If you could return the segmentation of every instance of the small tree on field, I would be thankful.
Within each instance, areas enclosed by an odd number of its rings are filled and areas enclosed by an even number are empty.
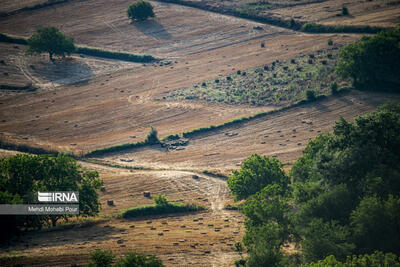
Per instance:
[[[147,144],[153,145],[151,144],[156,144],[160,143],[158,136],[158,134],[157,130],[155,130],[152,126],[150,130],[150,131],[147,136],[145,142]]]
[[[61,33],[57,28],[53,27],[38,27],[36,32],[27,40],[28,44],[26,52],[28,54],[39,54],[44,52],[48,52],[51,61],[53,61],[53,55],[62,56],[68,55],[75,51],[74,41],[72,37],[68,37]]]
[[[155,15],[153,10],[153,6],[148,2],[141,0],[133,4],[128,7],[127,11],[128,19],[129,17],[132,21],[134,20],[141,21],[145,20],[150,17],[154,17]]]
[[[164,196],[160,194],[158,195],[154,198],[154,202],[156,206],[167,206],[169,204],[165,196]]]

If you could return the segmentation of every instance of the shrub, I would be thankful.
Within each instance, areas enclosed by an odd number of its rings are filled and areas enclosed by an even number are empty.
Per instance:
[[[307,101],[312,102],[316,100],[316,97],[315,92],[311,90],[307,90],[306,93],[306,95]]]
[[[130,253],[126,255],[126,256],[119,259],[114,266],[117,267],[161,267],[165,266],[160,259],[153,255],[149,255],[149,256],[143,254],[139,254],[135,252],[130,252]]]
[[[154,198],[154,202],[156,206],[165,206],[169,204],[169,203],[165,197],[166,196],[164,196],[160,194],[158,195]]]
[[[333,45],[333,42],[331,38],[329,38],[328,41],[328,45],[331,46]]]
[[[343,6],[342,9],[342,15],[345,16],[349,15],[349,12],[347,7]]]
[[[141,0],[133,4],[128,7],[127,12],[128,18],[132,19],[132,21],[134,20],[141,21],[145,20],[150,17],[154,17],[155,15],[153,9],[153,7],[149,2]]]
[[[146,216],[159,215],[175,213],[183,213],[201,211],[205,209],[204,207],[198,205],[194,205],[174,203],[169,203],[165,205],[154,205],[138,207],[135,207],[122,212],[122,217],[125,218],[134,218]]]
[[[338,92],[338,84],[335,82],[333,82],[330,87],[331,89],[331,93],[332,95],[336,95]]]
[[[99,57],[114,59],[132,62],[138,62],[145,63],[150,62],[155,60],[153,56],[149,55],[139,55],[122,52],[105,50],[87,47],[77,47],[76,49],[76,53]]]
[[[88,267],[111,267],[112,265],[113,260],[115,257],[112,252],[111,250],[103,250],[97,249],[89,253],[90,255],[90,259],[88,263]]]
[[[235,267],[246,266],[246,260],[244,258],[240,258],[240,259],[235,260],[234,265],[235,263]]]
[[[160,142],[158,137],[158,133],[157,130],[155,130],[152,126],[150,130],[150,131],[147,136],[145,140],[145,143],[151,145],[155,144],[159,144]]]

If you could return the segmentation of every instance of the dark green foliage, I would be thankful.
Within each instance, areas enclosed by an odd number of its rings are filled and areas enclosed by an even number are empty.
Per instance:
[[[400,254],[400,164],[400,108],[400,104],[390,103],[380,107],[374,112],[357,118],[351,123],[342,119],[335,124],[333,133],[319,135],[307,145],[303,152],[303,156],[294,164],[290,173],[293,182],[291,186],[285,188],[275,182],[271,181],[265,185],[260,184],[254,189],[257,182],[246,180],[248,185],[242,185],[246,194],[236,199],[247,198],[240,210],[246,217],[245,225],[246,233],[243,240],[248,252],[247,265],[254,266],[309,266],[398,266],[398,257],[388,253]],[[282,245],[289,242],[297,242],[301,250],[300,256],[289,258],[282,254]],[[246,177],[254,177],[263,169],[261,164],[247,165]],[[365,253],[372,253],[379,250],[374,255],[354,256]],[[309,265],[311,261],[324,260],[323,262]],[[252,194],[245,190],[258,191]]]
[[[150,55],[137,55],[123,52],[113,51],[87,47],[83,47],[75,46],[75,50],[74,53],[83,54],[90,56],[100,57],[105,58],[114,59],[131,62],[135,62],[146,63],[154,61],[156,59]],[[24,45],[28,44],[26,39],[22,38],[11,37],[5,34],[0,33],[0,42],[4,42],[20,44]]]
[[[158,195],[154,198],[154,204],[157,206],[165,206],[170,204],[165,197],[166,196],[164,196],[160,194]]]
[[[98,179],[98,173],[95,171],[88,171],[80,167],[75,160],[62,153],[56,156],[48,155],[35,156],[25,155],[17,155],[7,159],[0,159],[0,198],[2,204],[17,203],[36,203],[35,194],[39,191],[79,191],[80,195],[79,204],[80,212],[80,216],[93,216],[98,214],[100,207],[97,191],[102,186],[102,181]],[[61,218],[68,219],[71,215],[48,215],[44,216],[10,216],[11,220],[16,221],[12,228],[6,230],[11,232],[12,229],[31,228],[35,229],[40,228],[45,224],[49,224],[50,220],[53,226]]]
[[[165,266],[160,259],[153,255],[146,256],[148,255],[141,254],[134,252],[130,252],[130,253],[126,255],[127,256],[121,258],[116,262],[114,266],[117,267],[161,267]]]
[[[145,143],[151,145],[155,144],[159,144],[160,142],[158,138],[158,134],[157,130],[155,130],[152,126],[150,130],[150,131],[147,136],[145,140]]]
[[[97,249],[95,250],[90,252],[90,259],[87,266],[90,267],[111,267],[112,265],[113,260],[115,257],[112,252],[111,250],[105,250],[103,251],[99,249]]]
[[[235,170],[234,169],[233,174],[228,180],[228,185],[236,201],[237,200],[245,199],[248,197],[260,191],[269,184],[279,184],[284,192],[286,190],[289,183],[289,179],[283,170],[280,162],[276,159],[272,158],[268,158],[265,156],[260,156],[256,154],[253,154],[243,162],[239,171]]]
[[[127,210],[122,213],[122,217],[127,219],[130,218],[135,218],[139,217],[157,215],[161,215],[175,213],[182,213],[195,212],[205,210],[205,208],[201,206],[197,205],[188,205],[176,203],[166,203],[168,204],[160,205],[155,205],[138,207],[132,208]]]
[[[320,260],[331,254],[340,259],[353,253],[370,253],[376,250],[387,252],[400,253],[398,249],[400,237],[398,232],[400,208],[399,196],[400,188],[400,138],[396,133],[400,132],[400,105],[392,103],[380,107],[376,112],[357,118],[352,124],[342,119],[335,124],[333,134],[324,134],[311,141],[303,152],[303,156],[294,164],[291,173],[294,182],[294,199],[300,206],[299,211],[294,215],[297,233],[303,236],[302,246],[306,260]]]
[[[355,255],[346,259],[346,261],[342,262],[338,261],[335,256],[331,255],[320,261],[302,265],[304,267],[400,267],[400,261],[399,257],[394,254],[390,253],[384,253],[377,251],[372,254],[359,255]]]
[[[159,144],[160,142],[157,135],[157,132],[152,126],[145,140],[143,141],[138,142],[134,143],[128,143],[114,146],[97,149],[94,150],[90,152],[85,155],[87,157],[98,156],[103,155],[109,153],[117,152],[129,149],[137,148],[142,147],[148,145]]]
[[[331,94],[333,95],[337,95],[338,93],[338,84],[335,82],[334,81],[331,85]]]
[[[153,7],[149,2],[141,0],[129,6],[128,10],[127,8],[127,12],[128,18],[129,18],[133,20],[141,21],[145,20],[150,17],[154,17],[155,15],[153,9]]]
[[[323,219],[314,219],[306,226],[304,234],[304,238],[302,245],[304,251],[303,256],[307,262],[319,260],[324,258],[332,254],[341,259],[345,259],[348,254],[350,256],[355,246],[349,241],[350,235],[350,231],[348,226],[343,226],[334,221],[323,222]]]
[[[85,47],[77,47],[76,52],[76,53],[99,57],[114,59],[126,61],[131,62],[137,62],[146,63],[151,62],[155,60],[153,56],[149,55],[138,55],[122,52],[112,51],[93,48]]]
[[[308,22],[308,23],[303,24],[300,30],[304,32],[317,33],[370,33],[372,34],[377,33],[383,30],[385,30],[385,28],[379,27],[363,26],[343,25],[325,25],[313,23]]]
[[[251,228],[246,227],[246,234],[243,239],[243,241],[247,248],[248,257],[246,261],[246,265],[255,267],[260,266],[268,266],[275,267],[282,266],[283,256],[281,249],[283,242],[282,235],[283,237],[283,230],[278,224],[273,222],[270,222],[266,224],[261,226],[249,227]]]
[[[307,90],[306,93],[306,95],[307,101],[312,102],[316,100],[315,92],[311,90]]]
[[[163,138],[162,140],[176,140],[180,139],[180,138],[179,134],[173,134],[169,135]]]
[[[347,7],[343,6],[342,9],[341,15],[342,14],[344,16],[350,15],[349,14],[349,12]]]
[[[11,37],[5,34],[1,33],[0,34],[0,42],[3,42],[12,43],[26,45],[27,43],[26,39],[20,38]]]
[[[347,46],[340,53],[340,58],[335,71],[344,78],[352,78],[356,88],[383,91],[391,89],[399,92],[400,84],[400,69],[397,62],[400,62],[400,49],[399,45],[400,37],[400,27],[395,29],[382,32],[372,37],[364,37],[361,41]]]
[[[235,267],[246,266],[246,259],[242,258],[235,260],[234,265],[235,263]]]
[[[333,42],[331,38],[329,38],[328,41],[328,45],[331,46],[333,45]]]
[[[35,34],[32,35],[27,41],[28,46],[26,52],[28,54],[39,54],[45,52],[49,53],[50,60],[53,61],[53,55],[62,56],[69,55],[75,51],[74,41],[72,37],[68,37],[61,33],[57,28],[53,27],[38,27]]]
[[[153,255],[148,255],[142,254],[135,252],[130,252],[124,256],[120,257],[115,264],[112,264],[115,257],[111,250],[103,250],[97,249],[90,252],[90,259],[87,266],[90,267],[150,267],[161,267],[165,266],[160,259]]]
[[[351,213],[351,224],[354,230],[354,240],[357,246],[358,253],[371,253],[376,250],[390,251],[400,256],[400,197],[398,196],[389,195],[387,200],[380,199],[376,196],[367,197],[362,200],[357,208]]]

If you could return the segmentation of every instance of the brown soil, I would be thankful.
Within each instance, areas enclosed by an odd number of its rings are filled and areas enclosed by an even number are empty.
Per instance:
[[[154,2],[157,19],[131,25],[125,14],[125,9],[131,2],[127,0],[97,1],[76,1],[0,18],[0,32],[28,37],[33,33],[36,25],[51,25],[74,37],[79,44],[138,53],[151,53],[172,64],[139,64],[77,56],[51,64],[45,55],[26,58],[22,56],[23,46],[0,44],[0,55],[7,65],[0,66],[2,72],[9,72],[9,78],[0,81],[25,83],[31,82],[40,89],[35,92],[2,92],[0,96],[0,139],[10,142],[79,153],[106,146],[143,140],[151,125],[158,130],[160,136],[225,122],[232,119],[278,108],[274,106],[250,107],[187,101],[154,101],[174,90],[245,69],[314,52],[327,47],[327,39],[332,38],[335,44],[346,44],[359,39],[360,35],[307,35],[196,9]],[[352,93],[347,95],[291,109],[218,131],[200,135],[190,140],[183,150],[167,150],[156,146],[108,156],[100,160],[123,165],[142,165],[157,169],[133,171],[82,162],[85,167],[99,170],[100,176],[104,181],[106,190],[99,195],[102,203],[101,219],[77,228],[57,228],[53,230],[30,232],[0,249],[0,256],[25,255],[0,264],[9,265],[20,263],[29,266],[68,266],[74,263],[82,265],[88,261],[88,252],[96,248],[111,249],[119,255],[131,250],[159,255],[167,266],[230,266],[240,255],[232,250],[232,245],[244,235],[243,216],[235,211],[227,211],[222,208],[232,201],[225,181],[199,173],[203,169],[228,173],[239,165],[241,161],[252,153],[259,153],[278,157],[287,164],[297,159],[308,140],[320,132],[330,131],[335,120],[342,116],[348,119],[372,110],[388,99],[398,99],[398,96],[369,93]],[[210,209],[201,213],[130,220],[109,218],[125,209],[152,203],[152,199],[143,197],[143,191],[150,191],[152,195],[163,193],[169,201],[202,204]],[[0,156],[11,156],[14,152],[0,152]],[[107,206],[107,200],[113,200],[116,206]]]
[[[318,134],[331,131],[335,121],[342,117],[349,120],[364,113],[372,111],[378,106],[390,100],[400,100],[400,96],[374,93],[358,93],[354,92],[340,97],[331,97],[326,100],[290,109],[247,122],[238,124],[221,130],[203,133],[189,139],[189,144],[173,151],[155,146],[138,149],[103,157],[104,161],[125,166],[143,166],[157,168],[192,169],[197,170],[217,170],[229,175],[233,169],[237,169],[243,160],[254,153],[277,157],[284,163],[293,163],[299,156],[310,138],[313,139]]]

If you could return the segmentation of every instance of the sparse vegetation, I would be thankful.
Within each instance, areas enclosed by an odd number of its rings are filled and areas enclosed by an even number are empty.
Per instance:
[[[53,27],[38,27],[35,34],[32,35],[27,41],[28,46],[26,50],[26,54],[39,54],[45,52],[47,52],[51,61],[54,61],[53,55],[61,56],[63,57],[72,53],[75,51],[74,41],[72,37],[68,37],[61,33],[57,28]]]
[[[194,100],[198,100],[218,103],[223,102],[230,104],[273,105],[292,105],[305,98],[304,91],[311,90],[315,92],[315,98],[319,95],[329,95],[331,92],[329,85],[334,82],[344,82],[335,73],[334,71],[338,56],[338,49],[330,49],[326,51],[317,51],[317,54],[312,54],[312,59],[305,55],[283,62],[274,62],[270,65],[255,68],[230,74],[226,79],[219,79],[218,84],[211,81],[200,83],[191,88],[185,88],[171,92],[165,99]],[[246,76],[242,75],[246,72]]]
[[[133,22],[134,20],[141,21],[146,20],[147,18],[156,16],[155,15],[153,9],[153,7],[150,2],[145,1],[141,0],[137,2],[136,2],[128,7],[127,12],[128,18],[130,18]]]

